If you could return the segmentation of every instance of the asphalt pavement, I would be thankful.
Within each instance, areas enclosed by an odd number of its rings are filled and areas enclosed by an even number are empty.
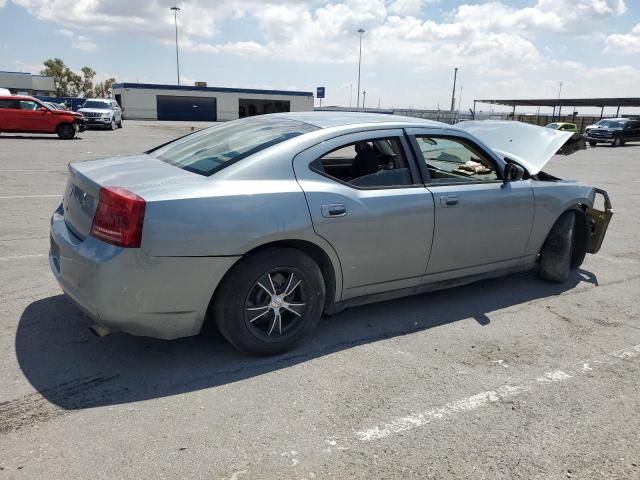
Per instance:
[[[588,256],[582,267],[565,284],[548,284],[528,272],[439,292],[355,308],[321,321],[312,338],[294,352],[271,358],[246,357],[236,351],[215,333],[170,342],[120,334],[99,338],[88,331],[89,321],[64,297],[48,268],[49,217],[61,200],[69,161],[140,152],[191,131],[202,124],[125,121],[124,130],[88,131],[75,141],[62,141],[50,136],[0,136],[0,478],[58,479],[217,478],[235,479],[392,478],[556,479],[640,478],[640,201],[640,143],[617,148],[602,146],[552,160],[546,171],[557,176],[584,181],[608,190],[616,211],[600,254]]]

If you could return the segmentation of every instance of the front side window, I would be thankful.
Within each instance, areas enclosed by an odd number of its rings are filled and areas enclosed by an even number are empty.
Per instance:
[[[460,139],[446,137],[416,136],[416,140],[425,162],[431,178],[431,183],[475,182],[480,181],[495,181],[500,178],[493,163],[474,146]]]
[[[297,136],[317,130],[319,128],[305,123],[282,118],[252,118],[228,122],[198,132],[187,136],[148,152],[147,153],[162,161],[186,170],[205,176],[209,176],[227,166],[267,148]]]
[[[366,140],[348,144],[332,151],[311,163],[311,168],[317,172],[334,179],[358,188],[380,188],[412,185],[413,183],[406,157],[399,138],[393,137],[389,138]]]

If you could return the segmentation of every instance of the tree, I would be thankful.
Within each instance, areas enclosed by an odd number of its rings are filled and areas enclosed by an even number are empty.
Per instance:
[[[53,77],[56,90],[56,96],[61,97],[74,96],[88,97],[94,94],[97,96],[110,96],[112,84],[116,81],[112,77],[99,85],[103,85],[98,89],[98,85],[94,86],[93,81],[97,73],[91,68],[87,66],[82,67],[81,74],[76,74],[59,58],[53,59],[49,59],[44,62],[44,69],[40,71],[42,75]],[[96,94],[100,91],[101,95]]]
[[[53,77],[56,90],[56,96],[60,97],[71,96],[70,93],[71,84],[74,80],[72,77],[73,73],[64,63],[60,58],[46,60],[44,63],[45,68],[41,72],[42,75]]]
[[[94,96],[100,98],[107,98],[111,96],[113,84],[116,82],[116,78],[109,78],[103,82],[97,83],[94,88]]]

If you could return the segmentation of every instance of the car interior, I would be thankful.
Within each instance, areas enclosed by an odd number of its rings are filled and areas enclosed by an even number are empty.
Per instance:
[[[439,184],[455,182],[484,181],[495,181],[500,179],[492,162],[476,151],[472,146],[450,138],[440,137],[417,136],[416,140],[425,160],[431,179],[431,183]]]
[[[311,167],[317,171],[345,183],[364,188],[412,185],[413,183],[407,161],[404,155],[400,141],[396,138],[384,138],[353,143],[330,152],[314,162]]]

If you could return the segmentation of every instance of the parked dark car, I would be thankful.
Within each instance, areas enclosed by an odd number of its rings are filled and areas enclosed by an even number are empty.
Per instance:
[[[586,139],[591,146],[595,146],[599,143],[609,143],[613,146],[620,146],[627,142],[634,141],[640,141],[640,121],[628,119],[613,119],[615,120],[602,121],[598,123],[597,128],[592,128],[587,131],[586,135]]]
[[[74,112],[54,109],[39,100],[29,96],[10,95],[8,96],[0,96],[0,132],[21,133],[35,133],[56,134],[63,139],[73,139],[78,132],[84,131],[85,127],[84,119],[82,115]]]

